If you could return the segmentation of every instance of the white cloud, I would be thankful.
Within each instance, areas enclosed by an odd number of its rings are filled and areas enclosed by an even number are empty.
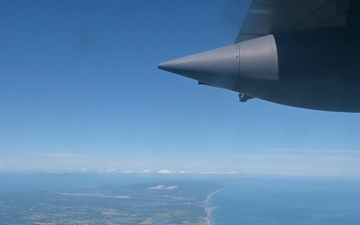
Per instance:
[[[127,196],[115,196],[112,198],[121,199],[128,199],[131,197]]]
[[[89,170],[87,168],[83,168],[79,171],[82,172],[87,172]]]
[[[111,168],[113,169],[108,169],[103,172],[107,173],[116,173],[117,171],[117,169],[115,169]]]
[[[173,173],[169,170],[165,169],[161,170],[159,170],[158,173],[161,174],[171,174]]]
[[[165,187],[165,185],[159,185],[157,186],[151,187],[148,189],[153,190],[163,190]]]
[[[189,171],[180,171],[179,174],[191,174],[191,172]]]
[[[153,171],[149,169],[145,169],[147,170],[144,170],[140,173],[151,173]]]
[[[130,174],[136,172],[132,170],[125,170],[121,172],[125,174]]]
[[[179,187],[176,185],[174,186],[169,186],[165,188],[167,190],[171,190],[176,189]]]
[[[179,187],[176,185],[172,186],[158,185],[156,186],[148,188],[151,190],[171,190],[176,189]]]

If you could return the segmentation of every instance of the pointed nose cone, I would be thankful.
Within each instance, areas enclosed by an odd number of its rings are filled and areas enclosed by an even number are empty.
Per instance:
[[[198,80],[199,82],[218,87],[233,90],[235,90],[237,85],[239,72],[239,49],[237,44],[225,47],[206,52],[201,53],[181,58],[161,63],[158,66],[158,68],[163,70],[184,76],[193,79]]]

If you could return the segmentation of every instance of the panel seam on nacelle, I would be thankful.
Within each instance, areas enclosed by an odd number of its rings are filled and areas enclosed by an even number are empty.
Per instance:
[[[274,65],[276,66],[273,68],[274,72],[273,70],[273,75],[271,81],[276,81],[280,79],[279,74],[279,64],[277,50],[277,46],[275,38],[272,34],[270,35],[273,40],[272,48],[273,54],[275,57],[276,63]]]
[[[238,51],[237,60],[238,58],[237,74],[237,80],[236,84],[235,91],[238,91],[239,90],[240,74],[241,66],[240,68],[241,64],[240,62],[241,58],[241,41],[240,43],[236,43],[236,46]]]

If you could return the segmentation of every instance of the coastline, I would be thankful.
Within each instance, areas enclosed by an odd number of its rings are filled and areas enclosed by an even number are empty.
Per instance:
[[[205,206],[206,218],[204,218],[205,222],[206,225],[213,225],[215,224],[213,218],[212,219],[212,214],[213,210],[217,207],[210,207],[209,201],[210,202],[211,200],[213,195],[225,189],[227,187],[225,187],[218,189],[211,193],[207,196],[204,202]]]

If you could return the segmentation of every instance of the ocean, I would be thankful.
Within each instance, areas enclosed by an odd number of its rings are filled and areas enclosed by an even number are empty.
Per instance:
[[[352,179],[320,178],[262,177],[247,178],[235,183],[226,184],[226,188],[214,194],[210,202],[210,206],[214,208],[212,215],[212,220],[215,225],[232,225],[236,224],[253,225],[267,225],[271,224],[282,225],[304,225],[325,224],[329,225],[350,224],[359,224],[360,218],[360,179]]]

